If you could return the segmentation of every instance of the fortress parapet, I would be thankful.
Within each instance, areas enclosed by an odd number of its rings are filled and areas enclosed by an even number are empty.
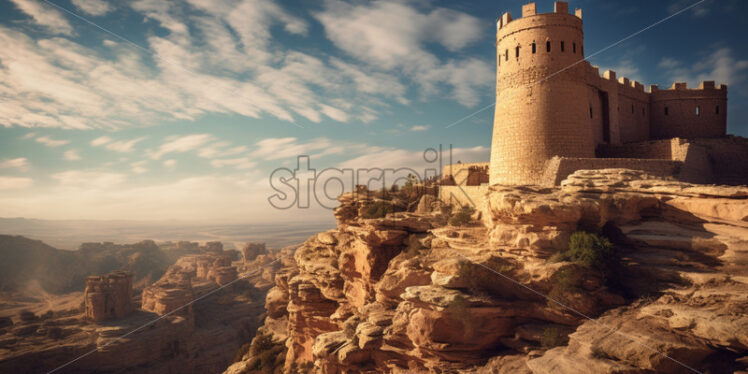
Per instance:
[[[721,137],[726,135],[727,89],[724,85],[717,86],[711,81],[703,82],[698,89],[689,89],[685,83],[676,83],[669,89],[660,89],[654,84],[646,91],[644,84],[607,70],[601,75],[598,68],[589,64],[584,57],[584,42],[582,12],[578,9],[570,15],[567,2],[557,1],[551,13],[539,13],[535,3],[522,5],[522,18],[513,19],[510,12],[505,12],[497,21],[496,45],[497,55],[496,102],[489,174],[489,184],[541,184],[548,161],[555,157],[580,159],[595,158],[601,146],[628,144],[656,139]]]
[[[686,82],[678,82],[673,84],[670,89],[660,90],[656,85],[651,87],[651,120],[653,124],[650,133],[650,139],[663,139],[676,137],[691,138],[703,138],[724,136],[726,132],[727,100],[727,85],[715,86],[715,81],[704,81],[695,89],[688,89]]]

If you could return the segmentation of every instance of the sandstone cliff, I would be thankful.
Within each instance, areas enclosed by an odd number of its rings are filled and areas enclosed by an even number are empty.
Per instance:
[[[372,219],[363,218],[366,208],[384,203],[402,205],[393,200],[385,202],[367,194],[342,194],[336,213],[338,228],[310,238],[285,259],[266,298],[267,318],[242,360],[227,368],[226,373],[272,372],[369,373],[435,372],[547,373],[730,372],[747,369],[748,359],[748,188],[704,186],[657,179],[629,169],[578,171],[557,188],[491,186],[488,190],[485,206],[473,214],[473,222],[460,226],[448,225],[449,211],[425,195],[418,207]],[[613,241],[608,255],[595,261],[568,255],[571,235],[581,230]]]
[[[27,311],[11,319],[0,319],[0,373],[47,372],[67,363],[59,372],[93,373],[215,373],[223,371],[232,361],[243,343],[251,339],[264,317],[264,301],[275,267],[278,251],[267,252],[253,261],[232,261],[216,242],[201,254],[184,256],[169,268],[162,278],[143,290],[140,303],[133,299],[131,274],[123,272],[89,278],[82,310],[51,311],[40,316]],[[133,306],[142,305],[137,311]]]

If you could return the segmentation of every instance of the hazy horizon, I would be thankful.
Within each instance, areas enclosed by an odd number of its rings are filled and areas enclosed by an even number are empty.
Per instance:
[[[331,217],[329,221],[316,222],[260,223],[210,223],[167,221],[83,220],[48,220],[0,217],[0,235],[22,236],[34,240],[40,240],[56,249],[77,250],[80,244],[87,242],[113,242],[117,244],[130,244],[144,240],[152,240],[159,242],[187,240],[195,242],[220,241],[229,249],[233,248],[240,249],[244,242],[264,242],[273,249],[302,242],[315,233],[335,227],[335,220]]]

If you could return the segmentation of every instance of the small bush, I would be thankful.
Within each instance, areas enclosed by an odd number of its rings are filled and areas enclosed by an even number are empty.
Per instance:
[[[475,209],[471,207],[466,205],[452,215],[452,216],[449,220],[449,224],[453,226],[461,226],[465,225],[471,221],[471,217],[475,210]]]
[[[569,243],[569,248],[564,254],[569,260],[581,263],[593,269],[604,271],[607,265],[614,255],[612,243],[607,238],[595,234],[579,231],[571,235]]]
[[[582,281],[582,275],[579,268],[569,267],[558,270],[551,278],[552,286],[548,296],[557,302],[554,302],[549,301],[549,305],[553,307],[559,307],[558,302],[568,305],[573,304],[575,299],[584,294],[584,292],[581,287]]]
[[[380,218],[384,218],[388,213],[392,213],[396,210],[393,205],[385,201],[375,201],[377,202],[370,203],[364,206],[362,210],[362,217],[368,219]]]

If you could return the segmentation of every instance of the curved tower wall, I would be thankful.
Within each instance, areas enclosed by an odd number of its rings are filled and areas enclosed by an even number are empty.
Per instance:
[[[595,158],[595,144],[593,130],[590,124],[590,106],[587,99],[589,89],[584,82],[585,63],[581,62],[573,66],[569,66],[583,59],[583,30],[580,10],[574,15],[569,14],[566,2],[556,2],[554,13],[536,14],[534,3],[523,6],[523,18],[512,20],[509,12],[503,15],[497,26],[497,84],[495,114],[490,165],[490,184],[530,184],[540,182],[545,162],[555,156]],[[535,42],[535,53],[531,48]],[[550,42],[550,52],[546,49]]]

